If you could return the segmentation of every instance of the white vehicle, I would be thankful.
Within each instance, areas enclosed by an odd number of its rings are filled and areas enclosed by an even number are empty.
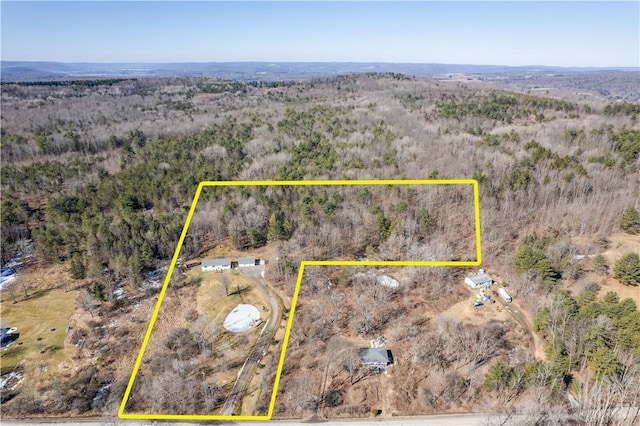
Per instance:
[[[512,302],[512,299],[510,295],[509,295],[504,287],[502,287],[498,289],[498,293],[503,300],[508,303]]]

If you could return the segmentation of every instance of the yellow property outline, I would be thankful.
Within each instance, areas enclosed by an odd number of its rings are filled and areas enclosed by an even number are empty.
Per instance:
[[[270,420],[273,414],[280,378],[284,363],[285,356],[294,316],[298,295],[304,272],[305,266],[477,266],[481,264],[481,235],[478,182],[472,179],[450,179],[446,180],[331,180],[279,181],[208,181],[200,182],[192,203],[172,260],[138,355],[118,412],[118,417],[122,419],[169,420],[258,420],[263,421]],[[348,185],[472,185],[473,189],[476,248],[476,260],[472,261],[369,261],[329,260],[323,261],[303,260],[300,266],[291,305],[269,407],[267,416],[189,415],[154,414],[138,413],[128,414],[123,412],[127,403],[136,377],[167,289],[196,206],[203,188],[210,186],[345,186]]]

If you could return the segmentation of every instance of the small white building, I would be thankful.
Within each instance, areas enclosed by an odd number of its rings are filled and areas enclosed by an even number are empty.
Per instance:
[[[498,293],[504,301],[508,303],[512,302],[512,298],[511,297],[503,286],[498,289]]]
[[[481,270],[477,275],[467,276],[464,281],[468,286],[474,289],[481,288],[489,287],[494,283],[491,277],[487,275]]]
[[[256,259],[253,257],[242,257],[238,259],[238,266],[241,267],[247,267],[256,266]]]
[[[231,269],[231,260],[226,258],[220,258],[216,259],[206,259],[202,260],[201,264],[203,272],[210,271],[217,271]]]

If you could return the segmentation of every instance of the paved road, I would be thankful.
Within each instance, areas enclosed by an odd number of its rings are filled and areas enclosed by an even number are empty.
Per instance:
[[[93,426],[108,426],[112,425],[133,426],[148,426],[152,425],[167,426],[171,425],[188,426],[204,425],[237,426],[288,426],[304,424],[315,424],[325,426],[477,426],[498,425],[517,426],[531,420],[527,415],[517,415],[507,418],[503,416],[491,416],[487,414],[469,413],[463,414],[385,418],[350,419],[320,420],[300,420],[242,421],[213,421],[201,422],[155,421],[133,420],[122,420],[113,418],[89,419],[75,419],[71,418],[63,419],[27,420],[21,421],[2,419],[2,426],[17,426],[38,425],[45,426],[54,424],[58,426],[76,426],[80,425]],[[633,416],[639,411],[637,407],[629,407],[625,409],[616,410],[614,417],[620,425],[638,425],[639,419]],[[569,417],[564,417],[564,420],[569,420]]]
[[[281,302],[277,295],[267,286],[261,274],[265,267],[256,267],[242,269],[243,273],[253,278],[257,286],[266,294],[269,301],[271,314],[263,328],[257,342],[252,349],[239,373],[231,393],[223,406],[221,413],[223,415],[233,415],[242,399],[243,396],[254,375],[258,363],[267,352],[272,339],[275,335],[281,322],[282,316]]]
[[[459,414],[457,415],[444,415],[417,417],[406,417],[359,419],[325,420],[288,420],[254,421],[212,421],[202,423],[207,425],[254,426],[266,425],[271,426],[289,426],[303,424],[315,424],[323,426],[423,426],[467,426],[486,425],[487,416],[479,414]],[[103,419],[90,419],[86,420],[64,419],[44,421],[24,421],[2,420],[2,426],[50,425],[55,424],[61,426],[73,426],[84,425],[91,426],[128,425],[132,426],[167,425],[194,426],[200,424],[196,422],[147,421],[135,420],[124,420],[109,418]]]

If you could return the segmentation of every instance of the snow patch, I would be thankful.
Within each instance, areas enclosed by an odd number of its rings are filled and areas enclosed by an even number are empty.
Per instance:
[[[160,279],[167,275],[165,274],[168,272],[169,264],[166,264],[158,269],[151,271],[144,272],[143,274],[145,278],[141,286],[141,290],[150,292],[157,291],[162,287],[163,280]]]
[[[112,384],[112,381],[109,381],[100,388],[97,392],[92,401],[92,408],[96,408],[99,407],[101,400],[108,395],[108,393]]]
[[[386,287],[394,289],[399,287],[399,281],[391,277],[385,275],[381,275],[376,277],[376,279],[377,283],[382,285]]]
[[[6,267],[1,270],[0,275],[0,290],[2,290],[5,286],[11,282],[16,280],[16,270],[12,267]]]
[[[22,382],[24,378],[22,374],[18,372],[13,371],[1,377],[0,378],[0,390],[5,391],[9,391],[14,389]]]
[[[358,273],[353,276],[360,277],[368,277],[374,279],[376,283],[392,289],[398,288],[400,284],[398,280],[386,275],[376,275],[373,273]],[[384,270],[380,270],[380,272],[384,272]]]
[[[113,291],[113,296],[114,296],[116,300],[120,300],[124,298],[125,296],[124,291],[120,286]]]
[[[3,264],[0,270],[0,291],[8,284],[16,280],[18,267],[23,266],[33,254],[33,240],[21,240],[19,243],[19,252],[4,265]]]

